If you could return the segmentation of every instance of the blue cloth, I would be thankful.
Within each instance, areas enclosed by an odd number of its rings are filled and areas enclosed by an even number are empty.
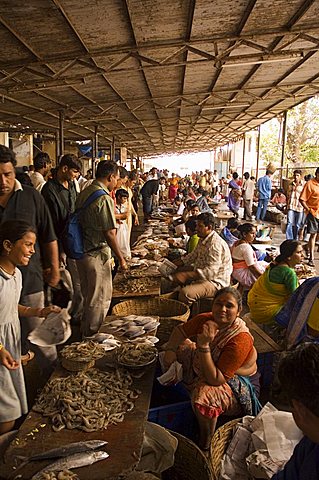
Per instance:
[[[317,276],[305,280],[292,294],[283,308],[278,313],[275,317],[275,321],[281,326],[287,329],[287,333],[286,337],[288,338],[291,345],[296,345],[302,341],[307,334],[307,323],[308,315],[304,315],[300,316],[300,312],[303,307],[307,306],[310,313],[313,302],[309,305],[309,295],[312,290],[319,283],[319,277]],[[300,325],[295,324],[299,318]],[[294,330],[293,335],[291,335],[292,330]]]
[[[272,183],[270,178],[267,174],[259,179],[257,183],[257,187],[259,195],[259,199],[267,199],[269,200],[271,196]]]
[[[221,238],[223,238],[229,246],[230,247],[232,247],[235,242],[239,240],[239,238],[233,235],[230,230],[226,227],[224,227],[220,234]]]
[[[295,448],[291,458],[285,466],[284,469],[273,476],[272,480],[319,480],[319,446],[306,437],[304,437]]]
[[[208,204],[208,203],[205,196],[202,196],[197,199],[197,202],[196,202],[200,209],[201,213],[207,212],[212,213],[212,211]]]

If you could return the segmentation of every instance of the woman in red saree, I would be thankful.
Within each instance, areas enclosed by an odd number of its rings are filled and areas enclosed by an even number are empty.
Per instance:
[[[222,414],[233,415],[254,414],[258,413],[259,405],[253,385],[258,388],[258,377],[256,361],[257,354],[253,344],[254,340],[245,323],[239,316],[242,306],[240,293],[235,289],[227,286],[217,292],[214,299],[211,312],[197,315],[183,325],[175,328],[167,344],[164,359],[165,369],[177,360],[183,365],[183,383],[190,392],[193,408],[199,424],[200,432],[199,444],[201,448],[208,449],[216,426],[218,416]]]

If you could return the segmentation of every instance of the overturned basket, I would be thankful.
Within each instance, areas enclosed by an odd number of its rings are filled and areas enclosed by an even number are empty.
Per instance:
[[[175,327],[187,321],[190,314],[190,310],[188,306],[183,303],[176,300],[158,297],[154,298],[146,299],[131,299],[120,303],[114,306],[111,314],[119,316],[136,315],[147,316],[156,315],[160,317],[160,325],[157,332],[157,336],[160,340],[159,345],[167,342],[172,331]]]
[[[240,420],[242,419],[238,418],[226,423],[216,430],[212,439],[210,451],[210,456],[212,475],[212,480],[218,480],[220,475],[221,467],[222,460],[225,454],[234,434],[235,428]]]
[[[204,454],[196,445],[194,442],[175,432],[171,431],[169,432],[178,439],[178,446],[175,455],[174,465],[162,473],[162,480],[211,480],[212,476],[209,463]]]

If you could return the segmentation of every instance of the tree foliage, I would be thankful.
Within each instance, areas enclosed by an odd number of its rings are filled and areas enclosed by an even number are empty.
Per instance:
[[[288,163],[298,167],[318,160],[319,142],[319,97],[315,97],[305,102],[304,102],[292,109],[288,112],[287,129],[287,140],[285,156]]]
[[[317,96],[307,101],[300,104],[288,111],[287,120],[287,132],[285,154],[285,159],[284,163],[294,168],[299,167],[316,162],[318,164],[319,152],[319,97]],[[260,155],[260,164],[263,168],[271,161],[279,166],[281,161],[283,117],[279,117],[273,119],[261,126]]]

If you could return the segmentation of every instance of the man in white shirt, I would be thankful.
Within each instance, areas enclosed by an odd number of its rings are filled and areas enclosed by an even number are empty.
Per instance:
[[[178,270],[172,274],[171,280],[181,285],[178,300],[190,305],[201,297],[214,297],[216,290],[230,285],[232,269],[232,261],[230,251],[227,244],[214,230],[214,216],[210,213],[206,212],[201,214],[197,218],[197,234],[200,240],[196,248],[190,253],[181,259],[182,265],[188,269]]]
[[[50,163],[51,163],[50,158],[48,154],[44,152],[39,152],[34,159],[34,167],[35,171],[29,175],[34,188],[38,191],[41,192],[43,186],[46,182],[45,177],[48,171]]]
[[[146,181],[153,180],[157,180],[159,178],[158,173],[158,171],[156,167],[152,167],[148,174]]]
[[[243,176],[245,180],[244,180],[242,188],[242,192],[244,208],[244,212],[243,219],[246,220],[252,220],[252,206],[255,188],[255,184],[254,177],[250,177],[249,173],[245,172]]]

